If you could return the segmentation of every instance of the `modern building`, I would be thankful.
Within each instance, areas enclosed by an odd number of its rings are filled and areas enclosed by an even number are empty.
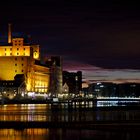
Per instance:
[[[89,85],[88,89],[88,93],[86,94],[90,95],[92,94],[94,96],[98,99],[103,98],[136,98],[140,97],[140,84],[138,83],[118,83],[118,84],[107,82],[96,82],[98,83],[93,83]]]
[[[57,85],[59,82],[59,92],[61,92],[62,74],[61,64],[60,62],[59,66],[55,63],[57,59],[53,57],[48,59],[44,62],[42,63],[40,55],[40,46],[35,44],[25,43],[24,38],[20,37],[13,37],[12,34],[11,30],[11,26],[9,23],[8,30],[8,39],[7,43],[1,44],[0,47],[0,88],[6,90],[0,90],[1,94],[5,94],[10,97],[15,96],[15,92],[13,92],[12,93],[12,88],[10,90],[11,92],[8,92],[8,95],[7,92],[8,86],[12,82],[17,88],[16,94],[22,94],[23,96],[22,90],[18,89],[21,87],[24,88],[24,94],[26,94],[30,96],[34,96],[37,94],[42,95],[50,93],[52,89],[50,87],[53,82],[54,82],[52,76],[54,75],[59,79]],[[15,77],[17,77],[17,75],[22,75],[24,78],[23,82],[19,85],[15,85]],[[3,86],[7,87],[7,89],[2,87],[3,84],[7,84],[7,86]],[[52,65],[47,65],[50,61]],[[14,91],[16,89],[14,88],[13,88]],[[13,87],[14,86],[9,86],[12,87]]]

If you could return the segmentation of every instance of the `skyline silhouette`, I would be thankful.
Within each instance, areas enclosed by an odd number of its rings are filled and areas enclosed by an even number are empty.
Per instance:
[[[140,11],[138,4],[134,2],[124,2],[116,1],[112,2],[108,0],[106,1],[100,0],[96,0],[92,2],[88,0],[86,2],[82,1],[61,1],[51,0],[53,1],[37,0],[25,1],[20,3],[16,0],[5,4],[7,3],[2,3],[0,7],[0,18],[2,19],[0,25],[0,37],[4,36],[7,32],[7,25],[9,22],[12,23],[12,30],[16,33],[20,32],[31,36],[32,41],[36,43],[40,44],[43,55],[58,55],[63,56],[64,70],[79,70],[83,71],[83,80],[94,82],[95,81],[127,81],[127,82],[131,81],[140,82],[140,51],[139,47],[140,41],[140,19],[139,15]]]

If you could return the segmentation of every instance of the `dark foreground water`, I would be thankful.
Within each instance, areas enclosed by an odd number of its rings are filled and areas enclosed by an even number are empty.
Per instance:
[[[55,129],[47,129],[37,128],[39,129],[34,128],[32,129],[17,130],[11,129],[0,129],[0,139],[3,140],[139,140],[140,138],[140,132],[138,131],[132,131],[134,130],[128,131],[111,131],[103,130],[101,131],[97,130],[79,129],[61,129],[63,128]]]
[[[140,131],[139,126],[137,129],[132,128],[129,125],[129,129],[121,128],[121,125],[116,129],[115,130],[111,123],[112,121],[116,121],[118,122],[118,126],[123,122],[135,121],[137,127],[137,122],[139,125],[140,119],[140,112],[139,108],[131,107],[133,108],[109,108],[91,108],[85,107],[87,108],[69,110],[68,111],[67,106],[61,105],[61,110],[56,104],[55,106],[51,106],[48,104],[11,104],[9,105],[1,105],[0,108],[0,121],[4,121],[6,122],[10,121],[21,122],[32,122],[36,121],[41,122],[53,122],[56,126],[58,122],[61,123],[66,122],[70,123],[79,122],[89,122],[89,121],[94,123],[100,121],[107,121],[108,123],[109,129],[103,128],[105,129],[95,129],[97,128],[92,129],[87,127],[85,128],[77,128],[73,127],[69,128],[57,128],[53,127],[49,128],[24,128],[18,129],[21,127],[20,126],[12,128],[2,128],[0,125],[0,140],[139,140],[140,138]]]

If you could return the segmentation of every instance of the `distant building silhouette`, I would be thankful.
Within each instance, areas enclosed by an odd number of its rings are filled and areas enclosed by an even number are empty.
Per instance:
[[[81,71],[75,72],[73,72],[63,71],[63,85],[66,83],[69,88],[69,93],[74,93],[75,95],[78,94],[79,94],[79,93],[82,89],[82,72]]]
[[[46,65],[50,68],[50,87],[49,92],[53,95],[51,96],[57,97],[59,93],[60,95],[62,92],[62,83],[63,85],[62,80],[62,64],[61,57],[59,56],[52,56],[46,61]]]
[[[103,83],[98,82],[100,83],[93,83],[89,85],[88,90],[88,94],[92,94],[98,98],[103,97],[140,97],[140,83],[122,83],[118,84],[106,82],[101,82]]]

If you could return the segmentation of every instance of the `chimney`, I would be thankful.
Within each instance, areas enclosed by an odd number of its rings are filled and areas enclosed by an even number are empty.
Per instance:
[[[11,24],[8,24],[8,43],[11,43],[12,41],[12,37],[11,28]]]

